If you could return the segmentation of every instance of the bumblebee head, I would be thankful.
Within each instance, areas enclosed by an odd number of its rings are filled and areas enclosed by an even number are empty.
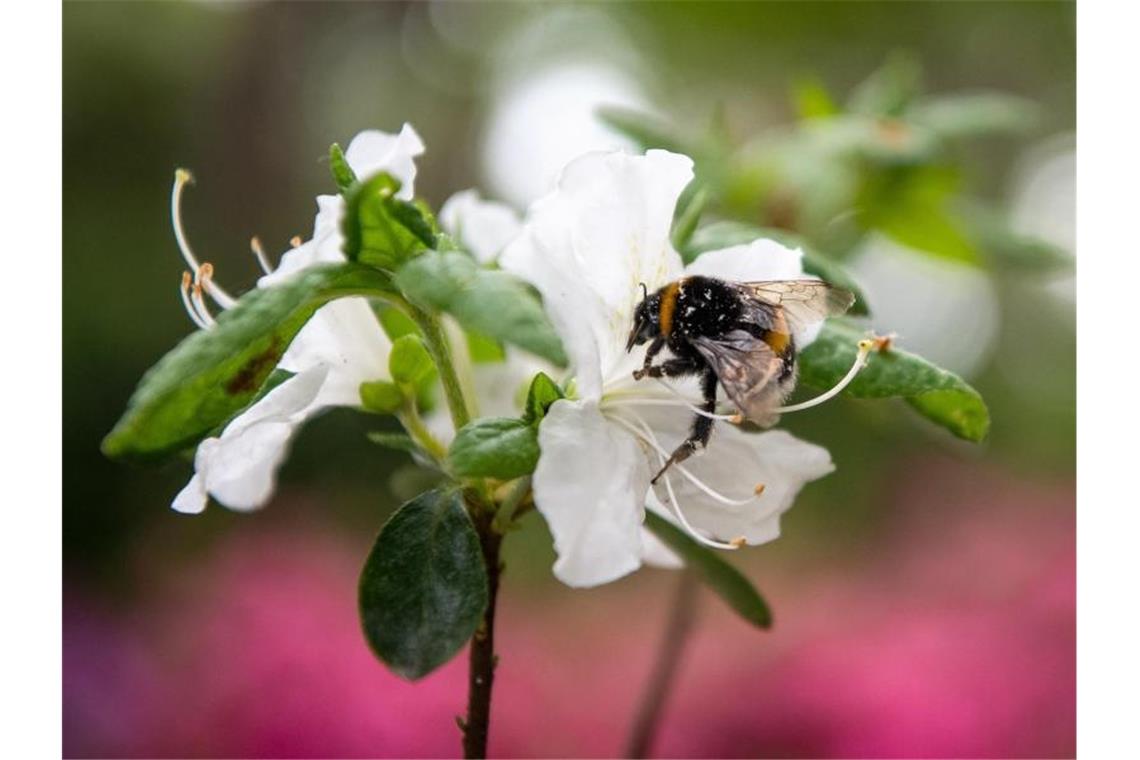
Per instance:
[[[660,302],[661,298],[659,292],[649,296],[645,283],[641,283],[643,298],[634,311],[633,325],[628,339],[626,349],[628,353],[635,346],[640,345],[658,336],[660,332],[659,321]]]

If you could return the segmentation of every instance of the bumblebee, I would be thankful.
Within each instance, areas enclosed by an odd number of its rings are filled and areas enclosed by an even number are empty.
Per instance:
[[[767,428],[778,420],[777,410],[794,388],[797,370],[794,332],[807,324],[845,313],[855,300],[852,293],[819,280],[733,282],[702,276],[690,276],[667,284],[651,294],[642,283],[643,299],[636,308],[626,350],[649,342],[642,368],[633,373],[634,379],[700,375],[703,413],[712,414],[716,406],[718,384],[746,419]],[[708,444],[715,420],[700,413],[694,420],[689,436],[678,446],[651,482],[656,482],[667,469]],[[652,362],[666,346],[672,356],[658,364]]]

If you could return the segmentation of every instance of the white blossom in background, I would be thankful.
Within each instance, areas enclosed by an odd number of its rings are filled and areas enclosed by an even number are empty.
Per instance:
[[[677,198],[693,176],[690,158],[664,151],[649,151],[645,156],[594,152],[574,160],[563,169],[554,191],[531,206],[522,233],[501,256],[501,265],[539,289],[553,324],[562,339],[575,374],[574,398],[553,403],[539,430],[541,454],[533,479],[535,504],[550,526],[558,556],[553,572],[568,585],[585,587],[612,581],[638,568],[645,560],[670,560],[642,526],[647,507],[686,527],[698,541],[726,548],[767,542],[778,536],[780,515],[790,507],[801,486],[834,470],[828,451],[779,430],[750,434],[730,425],[717,426],[705,454],[673,466],[653,489],[649,479],[687,434],[697,396],[695,383],[677,382],[673,391],[656,382],[632,380],[632,371],[641,365],[644,348],[628,355],[625,346],[643,281],[651,291],[687,272],[734,280],[790,279],[803,276],[799,252],[765,240],[705,254],[686,270],[669,239]],[[815,336],[813,330],[796,336],[803,346]]]
[[[1011,198],[1011,225],[1020,233],[1043,239],[1059,247],[1076,260],[1076,164],[1075,141],[1072,135],[1066,134],[1046,140],[1030,149],[1017,165]],[[1074,303],[1076,298],[1076,278],[1074,270],[1056,275],[1048,284],[1047,290],[1063,302]]]
[[[470,189],[453,194],[443,205],[438,216],[441,227],[460,242],[462,246],[472,254],[481,265],[494,262],[507,244],[515,238],[521,229],[521,221],[518,213],[511,207],[502,203],[482,199],[476,190]]]
[[[202,440],[195,455],[195,474],[171,505],[180,512],[197,513],[205,509],[208,495],[233,510],[247,511],[261,507],[273,496],[278,468],[286,457],[294,432],[317,412],[335,406],[360,406],[359,386],[363,382],[387,378],[390,343],[367,300],[359,296],[338,300],[319,309],[293,341],[277,367],[296,373],[229,423],[219,436]],[[401,181],[400,199],[414,198],[415,158],[423,153],[424,145],[411,125],[407,125],[395,136],[371,129],[354,137],[344,155],[358,177],[367,177],[383,170]],[[274,269],[255,242],[254,250],[267,274],[259,280],[259,287],[270,287],[315,264],[344,261],[340,222],[345,209],[342,196],[324,195],[317,197],[318,212],[311,238],[287,251]],[[212,268],[196,259],[182,231],[178,200],[189,175],[179,173],[172,199],[172,212],[178,244],[194,276],[184,281],[183,299],[196,325],[209,330],[213,320],[204,296],[209,296],[220,308],[227,308],[235,300],[212,281]]]
[[[940,259],[897,243],[875,232],[869,236],[849,265],[873,307],[873,320],[876,326],[888,326],[906,346],[934,362],[969,379],[982,370],[996,346],[1000,324],[1000,311],[997,293],[990,276],[978,267]]]

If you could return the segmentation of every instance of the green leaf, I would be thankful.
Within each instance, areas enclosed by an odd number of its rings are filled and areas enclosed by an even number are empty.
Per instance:
[[[523,282],[503,271],[482,269],[467,255],[457,252],[442,253],[430,251],[405,264],[396,275],[396,284],[410,299],[425,307],[450,313],[466,328],[495,339],[514,344],[564,367],[567,361],[560,339],[550,323],[536,294]]]
[[[367,439],[371,442],[383,447],[399,451],[410,453],[420,452],[420,448],[410,436],[405,433],[373,431],[367,434]]]
[[[832,284],[849,290],[856,295],[856,300],[849,313],[853,315],[865,315],[869,313],[865,297],[852,276],[840,265],[817,252],[802,238],[786,231],[752,226],[744,223],[729,221],[722,221],[707,225],[696,232],[682,253],[686,263],[690,263],[704,252],[750,243],[759,238],[772,239],[788,247],[800,249],[803,253],[803,267],[805,272],[816,276]]]
[[[367,410],[382,414],[392,414],[402,409],[406,400],[405,394],[402,388],[395,383],[384,380],[362,382],[359,389],[362,406]]]
[[[828,118],[839,114],[840,110],[819,78],[814,76],[800,78],[795,84],[793,90],[793,98],[797,115],[802,120],[808,120]]]
[[[404,504],[385,524],[364,565],[359,584],[359,606],[364,634],[374,653],[396,673],[409,680],[418,680],[452,658],[475,633],[488,601],[487,578],[478,536],[457,492],[431,490]]]
[[[980,394],[957,375],[941,368],[914,354],[893,347],[884,352],[872,352],[865,367],[842,394],[856,398],[879,398],[902,397],[921,414],[961,438],[975,442],[983,440],[988,432],[990,421],[988,410]],[[835,385],[848,371],[856,358],[858,341],[866,335],[854,326],[838,321],[829,321],[814,342],[800,353],[800,382],[818,389],[826,389]]]
[[[400,337],[393,344],[389,357],[389,373],[396,382],[418,388],[432,381],[436,375],[436,369],[431,357],[419,335],[412,334]]]
[[[545,373],[539,372],[531,382],[526,399],[524,420],[531,424],[536,424],[544,418],[549,408],[555,401],[565,398],[565,395],[560,387],[550,378]]]
[[[387,173],[381,173],[351,187],[346,195],[346,211],[342,226],[344,237],[344,253],[350,261],[361,262],[386,271],[395,270],[404,262],[435,245],[436,239],[432,223],[418,206],[395,197],[400,188],[400,182]]]
[[[907,169],[887,173],[869,182],[862,192],[858,204],[864,211],[865,224],[884,233],[899,243],[947,260],[972,264],[979,264],[979,254],[962,221],[949,207],[949,202],[958,188],[959,180],[956,171],[943,167],[925,167],[920,169]]]
[[[700,575],[702,581],[714,591],[735,611],[747,621],[760,628],[767,629],[772,626],[772,615],[765,600],[742,573],[708,548],[699,544],[683,531],[664,518],[650,511],[646,511],[646,526],[673,551],[682,557],[686,564]]]
[[[466,330],[465,334],[468,352],[472,362],[477,364],[500,363],[506,360],[505,349],[501,343],[476,331]]]
[[[249,291],[231,308],[220,314],[214,327],[191,334],[147,372],[128,403],[126,412],[103,442],[103,451],[107,456],[136,459],[155,459],[192,445],[250,403],[278,363],[291,341],[318,308],[337,298],[356,295],[375,296],[390,292],[390,278],[373,269],[353,264],[331,264],[307,269],[277,287]]]
[[[1064,249],[1045,240],[1015,231],[1004,216],[978,201],[960,203],[959,208],[978,247],[995,268],[1003,268],[1021,273],[1052,273],[1062,270],[1071,270],[1074,265],[1073,257]]]
[[[348,163],[339,143],[334,143],[330,146],[329,155],[329,163],[332,176],[342,195],[347,195],[356,183],[357,179],[355,173]]]
[[[448,456],[452,472],[459,477],[491,477],[508,480],[533,473],[539,457],[537,427],[526,420],[513,418],[500,417],[475,420],[462,428],[451,445]]]
[[[375,308],[384,331],[390,340],[395,341],[404,336],[412,334],[419,335],[419,329],[413,320],[400,309],[389,304],[379,303]]]
[[[625,136],[644,149],[663,149],[692,156],[700,152],[688,140],[676,134],[674,127],[661,119],[632,109],[614,106],[601,106],[595,112],[600,121]]]
[[[693,191],[679,213],[673,226],[672,241],[674,248],[679,250],[687,244],[695,231],[709,199],[709,194],[707,186],[701,185]]]
[[[907,120],[912,123],[927,128],[943,139],[951,139],[986,134],[1016,134],[1030,130],[1038,123],[1040,115],[1039,107],[1031,101],[1007,94],[992,92],[973,93],[925,98],[916,103],[908,110]]]
[[[901,116],[917,95],[921,85],[921,67],[912,55],[900,51],[891,55],[883,65],[856,87],[848,101],[848,107],[852,112],[873,116]]]

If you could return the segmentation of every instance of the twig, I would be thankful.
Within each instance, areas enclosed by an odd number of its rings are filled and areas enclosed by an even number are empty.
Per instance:
[[[497,594],[501,569],[500,552],[502,536],[492,528],[493,512],[482,511],[474,516],[486,568],[488,583],[488,602],[483,619],[472,639],[469,658],[469,681],[467,717],[463,724],[463,746],[465,758],[486,758],[487,748],[492,689],[497,658],[494,652],[494,626]]]
[[[650,678],[641,696],[635,718],[627,740],[624,758],[646,758],[650,752],[665,701],[674,683],[683,650],[694,623],[699,579],[691,567],[681,570],[675,595]]]

